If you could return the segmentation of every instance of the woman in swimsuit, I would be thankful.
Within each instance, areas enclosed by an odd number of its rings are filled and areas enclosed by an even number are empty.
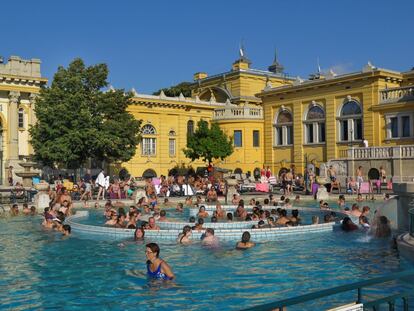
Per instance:
[[[190,238],[192,234],[192,230],[190,226],[188,225],[187,225],[183,227],[183,232],[178,235],[177,242],[180,244],[187,244],[191,243],[191,242]]]
[[[147,243],[146,246],[147,270],[147,275],[152,278],[164,280],[171,280],[175,278],[175,276],[170,267],[166,262],[159,258],[160,248],[156,243]]]

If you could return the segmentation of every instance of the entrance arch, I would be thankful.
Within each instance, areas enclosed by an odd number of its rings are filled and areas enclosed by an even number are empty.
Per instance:
[[[147,169],[147,171],[146,169],[142,175],[142,177],[147,178],[152,178],[157,177],[157,173],[152,169]]]

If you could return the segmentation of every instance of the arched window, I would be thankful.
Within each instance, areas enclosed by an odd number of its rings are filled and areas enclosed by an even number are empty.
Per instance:
[[[194,132],[194,121],[190,120],[187,123],[187,137],[189,137],[193,136]]]
[[[345,102],[341,109],[339,119],[338,117],[340,131],[339,134],[340,141],[347,141],[362,140],[363,136],[362,131],[362,110],[360,104],[355,100],[349,100]]]
[[[142,127],[142,155],[147,156],[154,156],[156,153],[156,137],[154,137],[157,133],[155,127],[149,124],[147,124]]]
[[[24,109],[22,108],[21,107],[18,111],[18,127],[20,128],[24,128]]]
[[[169,135],[169,155],[172,157],[176,155],[176,140],[175,138],[176,134],[174,130],[170,130]]]
[[[292,145],[293,143],[293,119],[292,115],[290,111],[286,109],[282,109],[279,113],[274,124],[275,132],[275,145],[281,146],[286,145]]]
[[[322,107],[314,104],[310,107],[308,111],[304,122],[305,136],[305,144],[320,143],[325,143],[325,113]]]

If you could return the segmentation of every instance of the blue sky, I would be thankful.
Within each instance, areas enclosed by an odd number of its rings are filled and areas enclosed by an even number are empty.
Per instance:
[[[133,87],[140,93],[148,93],[184,81],[192,81],[193,73],[203,70],[211,75],[229,70],[233,61],[238,57],[238,48],[242,38],[253,68],[264,69],[273,61],[274,48],[277,47],[280,61],[290,75],[305,77],[316,70],[318,56],[323,70],[331,68],[340,73],[360,70],[369,60],[376,66],[402,71],[410,70],[414,65],[414,17],[414,1],[270,1],[227,1],[223,0],[195,1],[85,1],[22,1],[2,2],[0,19],[1,35],[0,54],[7,58],[12,54],[27,58],[40,58],[42,62],[42,74],[51,79],[59,65],[67,65],[74,57],[82,57],[88,65],[103,62],[109,65],[110,73],[109,80],[114,87],[129,89]]]

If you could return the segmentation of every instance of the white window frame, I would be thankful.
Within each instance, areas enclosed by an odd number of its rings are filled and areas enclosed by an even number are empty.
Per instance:
[[[338,129],[339,127],[338,136],[339,134],[338,141],[341,142],[361,142],[363,138],[363,120],[362,116],[352,116],[348,117],[344,118],[338,118]],[[342,131],[343,133],[342,125],[342,121],[347,121],[348,127],[348,140],[343,140],[342,137]],[[356,122],[357,120],[361,120],[361,138],[356,139],[355,137],[356,133],[355,129],[356,127]]]
[[[142,136],[143,134],[142,141],[142,147],[141,152],[142,156],[154,156],[156,155],[157,147],[156,149],[157,140],[155,136],[157,134],[156,130],[154,126],[150,124],[147,124],[142,127]]]
[[[289,112],[289,114],[291,114],[293,120],[293,115],[291,111],[286,109],[281,109],[275,118],[273,126],[274,126],[274,147],[276,147],[293,146],[294,142],[294,134],[293,121],[291,122],[282,123],[282,125],[277,124],[277,120],[279,116],[279,114],[285,111]],[[289,128],[291,128],[291,132],[292,134],[290,143],[288,143],[288,136]],[[282,131],[282,141],[279,141],[279,131]]]
[[[170,157],[172,157],[176,156],[176,139],[174,138],[169,138],[169,153]]]
[[[325,114],[325,110],[320,105],[316,104],[315,105],[315,106],[311,106],[306,113],[305,117],[304,115],[305,120],[303,121],[304,127],[304,144],[310,145],[317,144],[325,144],[326,142],[326,120],[324,119],[312,119],[308,120],[308,114],[311,109],[316,106],[319,107]],[[313,142],[309,142],[308,137],[308,125],[311,125],[313,129]],[[325,141],[321,141],[320,128],[321,123],[325,125]]]
[[[400,113],[384,114],[385,119],[386,129],[386,139],[388,140],[405,139],[409,139],[414,137],[414,126],[413,122],[414,118],[414,113],[412,112],[402,112]],[[403,130],[402,125],[403,127],[402,119],[405,115],[409,117],[410,131],[410,136],[403,137],[402,134]],[[391,118],[395,118],[393,117],[397,118],[397,137],[392,137],[391,124]]]

